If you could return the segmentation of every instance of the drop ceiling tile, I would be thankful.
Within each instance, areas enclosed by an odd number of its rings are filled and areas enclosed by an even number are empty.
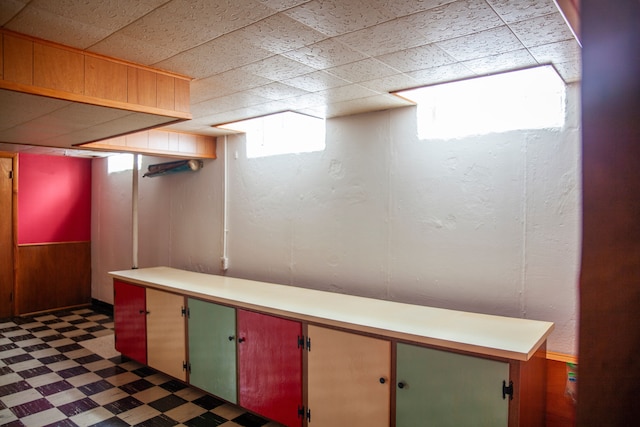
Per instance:
[[[558,13],[558,10],[553,0],[530,0],[524,1],[502,0],[486,0],[491,6],[506,23],[512,23],[548,14]]]
[[[529,51],[536,60],[540,63],[554,63],[579,62],[581,57],[581,49],[578,43],[574,40],[565,41],[539,46],[529,48]]]
[[[244,40],[235,33],[230,33],[187,51],[183,52],[163,61],[153,64],[159,68],[184,74],[194,78],[204,78],[250,64],[273,55],[271,52],[260,48]]]
[[[196,104],[206,100],[231,94],[238,91],[242,91],[269,84],[272,80],[250,73],[240,68],[229,71],[201,79],[196,79],[191,82],[190,87],[191,104]]]
[[[455,1],[457,0],[395,0],[387,3],[387,9],[396,17],[400,17],[420,12],[438,7]]]
[[[304,95],[308,93],[307,91],[278,82],[273,82],[273,83],[255,88],[246,92],[271,100],[284,100],[298,96]]]
[[[521,49],[524,47],[518,39],[506,25],[494,28],[469,35],[436,43],[438,47],[457,60],[462,61],[484,57]]]
[[[452,81],[475,76],[476,74],[470,69],[459,63],[451,64],[408,73],[407,74],[418,82],[420,86]]]
[[[327,72],[340,78],[354,83],[376,79],[398,74],[399,71],[374,58],[369,58],[359,61],[328,69]]]
[[[404,72],[414,71],[452,63],[455,62],[453,58],[435,44],[425,45],[388,54],[377,57],[377,59],[398,70]]]
[[[368,56],[378,56],[407,49],[426,44],[429,42],[422,33],[416,30],[416,19],[412,16],[397,19],[380,24],[375,26],[336,37],[336,40]]]
[[[192,48],[229,32],[243,27],[272,14],[272,10],[254,0],[245,0],[241,2],[230,0],[220,0],[213,2],[209,0],[172,0],[148,14],[121,30],[122,34],[132,39],[162,47],[181,50]]]
[[[409,24],[425,38],[423,44],[450,39],[486,30],[503,25],[503,21],[486,2],[474,0],[460,0],[449,4],[412,15],[406,18]]]
[[[10,30],[47,40],[54,40],[63,44],[81,49],[85,49],[109,35],[111,32],[107,29],[85,23],[80,21],[76,21],[49,11],[34,7],[27,7],[10,21],[5,27]]]
[[[346,101],[361,98],[365,98],[378,95],[380,94],[362,86],[355,84],[330,89],[316,93],[324,98],[327,103],[333,103]]]
[[[518,22],[510,25],[510,27],[514,33],[522,42],[526,47],[530,47],[562,41],[574,39],[573,33],[562,17],[559,13],[553,14]]]
[[[273,53],[278,54],[296,49],[322,40],[328,38],[325,35],[283,14],[276,14],[238,30],[238,35],[246,40],[252,41],[260,47]]]
[[[336,76],[334,76],[324,71],[316,71],[314,72],[282,81],[287,85],[301,89],[310,92],[314,92],[324,90],[349,84],[349,82]]]
[[[280,12],[308,2],[311,0],[257,0],[261,3],[272,9],[272,10]]]
[[[265,103],[270,101],[269,99],[257,96],[248,91],[244,91],[212,99],[207,101],[192,105],[191,113],[194,118],[199,118],[211,115],[239,109],[247,107],[252,107],[256,105]]]
[[[571,61],[573,62],[559,63],[555,63],[554,66],[560,75],[566,83],[572,83],[577,82],[581,80],[581,74],[582,70],[581,65],[581,61]]]
[[[320,107],[325,104],[325,95],[323,91],[318,92],[310,93],[304,95],[289,99],[287,101],[289,108],[297,110],[300,109]]]
[[[378,24],[394,18],[379,2],[367,0],[352,0],[348,1],[338,0],[315,0],[283,12],[294,19],[329,36],[336,36]]]
[[[363,54],[333,39],[327,39],[298,49],[283,53],[284,56],[319,70],[337,66],[357,61],[367,57]]]
[[[363,86],[378,92],[392,92],[404,89],[414,88],[419,85],[419,82],[406,74],[398,74],[390,76],[358,83]]]
[[[38,118],[64,108],[69,105],[69,102],[52,98],[40,97],[35,95],[23,94],[18,92],[6,90],[0,90],[0,131],[4,131],[11,128]]]
[[[147,66],[163,61],[179,53],[179,49],[163,48],[148,42],[144,42],[133,38],[126,35],[121,32],[116,32],[90,47],[89,51],[103,55],[121,59]]]
[[[463,65],[479,75],[518,69],[525,68],[537,65],[537,62],[526,49],[521,49],[519,50],[462,62]]]
[[[28,2],[28,0],[3,0],[0,4],[0,26],[4,26],[16,15],[17,15]]]
[[[306,74],[315,71],[315,69],[296,61],[280,55],[275,55],[270,57],[253,63],[244,67],[244,71],[266,78],[273,80],[282,80],[291,78]]]
[[[384,94],[371,97],[364,98],[332,103],[327,106],[326,117],[332,117],[350,115],[373,111],[377,111],[408,106],[414,105],[413,104],[399,97],[388,94]]]
[[[323,119],[327,118],[327,110],[326,106],[323,105],[316,108],[309,108],[299,109],[295,110],[296,112],[314,117]]]

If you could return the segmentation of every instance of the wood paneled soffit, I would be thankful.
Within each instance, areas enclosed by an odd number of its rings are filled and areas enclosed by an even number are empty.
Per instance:
[[[0,123],[0,141],[9,143],[39,145],[65,148],[158,127],[190,119],[189,77],[103,56],[0,29]]]

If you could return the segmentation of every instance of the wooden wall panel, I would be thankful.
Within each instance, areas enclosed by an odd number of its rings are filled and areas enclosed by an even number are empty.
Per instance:
[[[0,79],[3,79],[4,77],[4,70],[3,61],[4,57],[3,48],[4,43],[3,39],[4,35],[0,33]]]
[[[93,97],[102,98],[122,102],[127,102],[128,94],[127,82],[128,72],[128,67],[121,63],[91,56],[86,56],[85,61],[85,95]]]
[[[165,150],[163,151],[169,150],[169,133],[164,131],[151,130],[149,133],[149,148],[156,150]]]
[[[16,274],[16,303],[15,308],[16,314],[23,314],[90,303],[91,299],[91,279],[90,242],[79,242],[42,245],[18,246],[18,266]]]
[[[162,109],[175,110],[175,79],[170,76],[162,74],[157,74],[157,107]]]
[[[33,84],[33,41],[12,36],[4,33],[3,42],[4,68],[3,79],[9,81],[21,84],[25,84],[29,85]]]
[[[580,305],[579,344],[579,364],[577,426],[638,426],[640,419],[640,365],[638,357],[640,353],[640,143],[640,122],[637,117],[640,107],[640,58],[637,51],[640,44],[640,1],[603,2],[598,0],[581,0],[583,50],[582,55],[583,70],[582,91],[582,145],[583,197],[581,274],[579,288]]]
[[[84,55],[78,52],[43,44],[35,43],[33,49],[33,67],[33,84],[37,86],[68,92],[79,94],[83,94],[84,90]]]
[[[176,111],[190,112],[190,83],[188,80],[180,79],[174,79],[175,83],[175,103],[174,107]]]
[[[157,107],[156,73],[135,67],[128,67],[128,102],[153,107]]]
[[[573,427],[576,423],[576,407],[571,398],[565,394],[567,379],[567,374],[566,361],[560,360],[554,360],[547,358],[547,397],[546,420],[546,427]]]

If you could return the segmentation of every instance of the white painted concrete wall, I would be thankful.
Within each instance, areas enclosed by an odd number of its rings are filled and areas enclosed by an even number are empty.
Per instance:
[[[567,124],[563,130],[519,131],[447,141],[417,141],[415,109],[408,108],[334,119],[327,121],[327,148],[324,152],[246,159],[243,136],[229,137],[228,275],[412,303],[495,314],[553,321],[557,324],[548,344],[549,350],[576,354],[577,292],[580,245],[580,147],[579,86],[569,87]],[[140,267],[163,265],[216,274],[221,272],[223,148],[218,144],[219,159],[206,162],[201,172],[140,179]],[[101,159],[94,162],[93,297],[111,303],[107,270],[130,268],[130,175],[106,176]],[[145,164],[162,162],[167,160],[144,158]]]

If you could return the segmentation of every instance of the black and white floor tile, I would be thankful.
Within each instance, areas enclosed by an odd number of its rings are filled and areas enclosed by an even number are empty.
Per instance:
[[[281,427],[279,424],[263,419],[149,368],[112,352],[104,357],[91,350],[88,344],[113,335],[113,319],[107,314],[87,308],[0,320],[0,426],[42,427],[46,426],[73,427],[95,426],[100,427],[138,426],[145,427],[183,426],[194,427],[214,426],[231,427]]]

